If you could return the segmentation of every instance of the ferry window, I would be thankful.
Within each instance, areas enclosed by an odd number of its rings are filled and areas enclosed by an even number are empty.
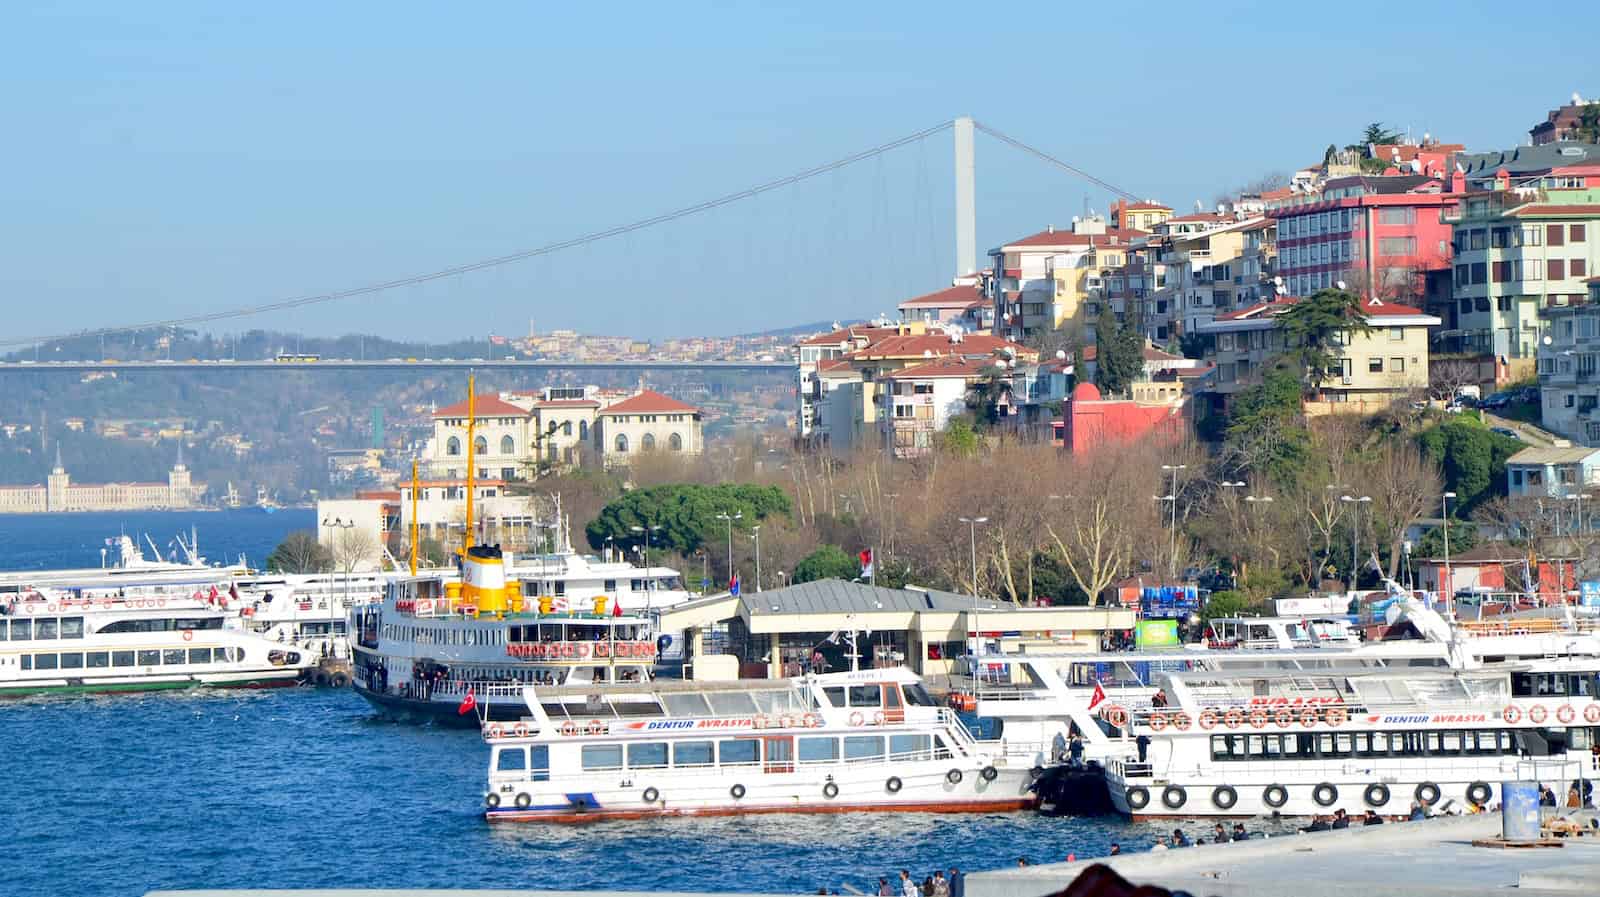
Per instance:
[[[40,670],[53,670],[57,668],[58,664],[58,659],[56,654],[39,654],[34,656],[34,668]]]
[[[135,665],[135,655],[133,651],[116,651],[112,653],[112,660],[113,666],[120,667],[130,667]]]
[[[757,709],[753,699],[748,693],[730,692],[726,693],[712,692],[706,695],[714,713],[726,716],[735,716],[755,713]]]
[[[863,686],[849,686],[849,707],[867,707],[876,708],[881,706],[880,686],[874,684]]]
[[[84,663],[83,654],[80,652],[65,652],[60,655],[60,667],[63,669],[81,669]]]
[[[1527,673],[1513,673],[1512,678],[1512,695],[1518,697],[1534,696],[1535,691],[1534,686],[1535,674]]]
[[[1224,735],[1213,735],[1211,738],[1211,751],[1213,761],[1222,761],[1230,758],[1228,742],[1228,737]]]
[[[846,760],[877,759],[882,759],[885,752],[884,736],[848,736],[844,738],[844,755]]]
[[[938,706],[920,683],[903,686],[903,690],[907,703],[912,706],[934,707]]]
[[[607,592],[615,592],[617,588],[617,580],[613,579],[604,580],[603,590]]]
[[[90,668],[105,668],[109,666],[110,662],[110,656],[109,652],[102,651],[98,652],[91,652],[86,655],[86,665]]]
[[[827,687],[823,689],[825,696],[832,707],[839,708],[845,706],[845,689],[841,686],[839,687]]]
[[[80,639],[84,637],[84,619],[80,617],[61,618],[60,625],[60,637],[64,639]]]
[[[1355,756],[1362,757],[1382,756],[1386,754],[1386,744],[1381,734],[1359,732],[1353,734],[1353,741]]]
[[[31,639],[31,621],[18,619],[11,622],[10,633],[12,641],[25,641]]]
[[[678,694],[666,693],[661,696],[669,715],[680,717],[689,717],[710,715],[709,706],[704,696],[700,694]]]
[[[1445,754],[1459,754],[1462,749],[1462,733],[1454,730],[1447,730],[1439,734],[1439,752]]]
[[[885,707],[898,710],[902,707],[900,689],[891,685],[885,686],[883,691]]]
[[[668,764],[668,747],[666,742],[646,742],[627,745],[627,761],[629,768],[635,769],[652,768],[665,768]]]
[[[813,762],[837,760],[839,756],[839,750],[838,739],[830,737],[807,737],[799,739],[798,754],[799,760],[803,762]]]
[[[1568,677],[1568,694],[1576,696],[1596,696],[1594,674],[1575,674]]]
[[[588,770],[621,769],[623,761],[623,751],[621,745],[583,745],[581,755],[583,769]]]
[[[188,650],[188,662],[191,664],[206,664],[211,662],[211,648],[192,648]]]
[[[735,739],[719,741],[719,761],[721,765],[742,765],[759,763],[760,753],[760,742],[752,739]]]
[[[8,626],[8,622],[0,618],[0,641],[4,641],[7,640]]]
[[[154,650],[141,650],[137,652],[137,665],[142,666],[154,666],[160,664],[160,651]]]
[[[935,735],[933,738],[933,746],[934,759],[939,760],[945,760],[950,758],[952,754],[941,736]],[[998,722],[1003,726],[1003,719]]]
[[[497,772],[518,772],[525,771],[527,767],[527,750],[521,747],[513,748],[502,747],[496,749],[495,768]]]
[[[26,671],[32,669],[32,656],[24,654],[25,655],[20,655],[21,669]]]
[[[929,735],[914,734],[890,735],[890,755],[896,759],[905,759],[925,755],[929,752],[931,745]]]
[[[532,772],[530,778],[534,781],[549,781],[549,750],[547,745],[535,745],[530,748],[532,767]]]
[[[185,663],[186,653],[184,649],[165,649],[162,653],[163,657],[162,661],[164,665],[181,665]]]
[[[678,742],[673,745],[673,765],[680,767],[711,766],[714,761],[714,743],[710,741],[696,741],[694,742]]]
[[[54,639],[58,637],[58,629],[57,620],[53,618],[36,619],[35,634],[35,638],[39,640]]]

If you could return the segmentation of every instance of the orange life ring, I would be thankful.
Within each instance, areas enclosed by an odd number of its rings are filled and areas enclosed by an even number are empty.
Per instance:
[[[157,607],[165,607],[167,602],[165,598],[157,598]]]
[[[1538,725],[1544,723],[1548,717],[1548,710],[1543,704],[1535,704],[1528,709],[1527,714],[1529,722]]]
[[[768,720],[766,716],[761,714],[756,714],[752,720],[752,727],[756,729],[762,729],[766,728],[768,724]]]
[[[1505,723],[1514,725],[1521,721],[1522,712],[1516,705],[1507,705],[1502,712],[1502,718]]]
[[[54,603],[48,603],[45,610],[49,613],[57,613],[57,605]]]
[[[803,725],[808,728],[813,728],[817,727],[819,720],[816,714],[812,713],[806,713],[803,718]]]
[[[1563,724],[1570,724],[1576,719],[1576,710],[1570,705],[1563,705],[1556,709],[1556,719]]]
[[[492,739],[501,737],[503,733],[502,727],[497,724],[487,726],[486,733],[487,737]]]
[[[590,646],[586,644],[580,644],[576,646],[576,656],[581,659],[589,657],[590,652]]]
[[[1175,729],[1179,731],[1188,731],[1192,725],[1192,721],[1188,713],[1180,711],[1172,715],[1172,724]]]
[[[1258,729],[1262,728],[1266,725],[1268,718],[1267,712],[1263,710],[1258,709],[1251,712],[1249,716],[1249,721],[1252,727]]]
[[[593,735],[602,734],[605,730],[604,725],[598,720],[590,720],[585,729],[586,734]]]
[[[529,733],[529,729],[526,723],[520,722],[515,725],[512,733],[517,737],[526,737]]]
[[[568,720],[561,725],[559,730],[562,735],[567,736],[572,736],[577,734],[578,728],[574,721]]]
[[[1243,722],[1244,718],[1243,712],[1236,708],[1230,708],[1225,712],[1223,720],[1225,726],[1230,729],[1238,729]]]
[[[1119,705],[1113,705],[1106,710],[1104,715],[1107,721],[1113,725],[1120,728],[1126,725],[1128,718],[1127,711]]]
[[[1301,710],[1299,714],[1299,722],[1304,726],[1309,727],[1313,727],[1319,722],[1319,715],[1318,710],[1314,707],[1308,707]]]
[[[574,656],[575,652],[575,646],[570,643],[565,643],[560,647],[561,656],[565,658],[570,658]]]
[[[1147,718],[1147,723],[1151,730],[1159,732],[1165,729],[1167,725],[1167,719],[1165,714],[1160,712],[1154,712]]]
[[[874,712],[873,725],[883,725],[885,722],[885,714],[881,711]]]
[[[193,641],[193,631],[189,629],[185,629],[182,633],[183,641]]]
[[[1217,713],[1209,708],[1201,712],[1198,722],[1201,728],[1207,730],[1214,728],[1218,721]]]
[[[596,658],[607,658],[610,652],[607,643],[603,642],[595,644],[593,653]]]
[[[850,714],[848,721],[850,726],[858,726],[862,725],[864,718],[861,712],[855,711]]]
[[[1348,719],[1348,713],[1343,707],[1329,707],[1325,715],[1325,719],[1329,726],[1340,726]]]
[[[1583,715],[1586,722],[1593,723],[1600,723],[1600,705],[1591,703],[1584,710]]]
[[[1275,712],[1274,717],[1274,721],[1279,727],[1286,728],[1290,727],[1294,721],[1294,714],[1292,710],[1285,708]]]

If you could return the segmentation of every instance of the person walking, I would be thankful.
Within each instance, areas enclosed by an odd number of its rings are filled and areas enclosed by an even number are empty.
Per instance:
[[[900,873],[900,885],[902,897],[920,897],[920,891],[916,883],[910,876],[908,870],[902,869]]]
[[[933,897],[950,897],[950,890],[949,883],[941,870],[935,870],[933,880]]]
[[[964,876],[958,868],[952,867],[949,872],[949,879],[950,897],[965,897],[964,886]]]
[[[894,892],[887,878],[888,877],[880,877],[878,891],[877,890],[878,897],[895,897]]]
[[[1141,733],[1136,737],[1135,741],[1138,757],[1138,762],[1142,764],[1147,762],[1148,750],[1151,742],[1149,736]]]

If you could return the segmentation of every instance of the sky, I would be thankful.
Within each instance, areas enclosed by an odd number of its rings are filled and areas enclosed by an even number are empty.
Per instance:
[[[240,308],[381,282],[540,247],[708,200],[871,148],[966,114],[1126,189],[1185,210],[1255,178],[1317,162],[1328,143],[1352,143],[1369,121],[1483,150],[1509,148],[1575,91],[1600,96],[1600,57],[1550,36],[1537,66],[1504,58],[1541,44],[1524,33],[1509,45],[1501,7],[1468,3],[1144,3],[1140,4],[740,3],[72,3],[8,3],[0,80],[6,123],[0,143],[0,297],[6,341]],[[689,218],[513,264],[332,303],[200,326],[217,333],[260,327],[329,334],[360,332],[424,340],[569,329],[650,337],[737,333],[891,312],[898,300],[947,286],[955,268],[951,135],[946,130],[852,166]],[[1112,195],[979,134],[976,175],[979,251],[1109,205]],[[1520,3],[1518,22],[1560,22],[1562,34],[1592,34],[1600,24],[1600,4]]]

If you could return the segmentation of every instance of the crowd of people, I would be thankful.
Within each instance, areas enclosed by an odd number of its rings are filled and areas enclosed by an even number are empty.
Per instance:
[[[958,868],[950,868],[947,875],[944,870],[935,870],[919,883],[906,868],[899,871],[897,880],[892,881],[887,877],[879,877],[877,897],[964,897],[964,877]],[[819,890],[819,894],[829,893],[825,888]]]

